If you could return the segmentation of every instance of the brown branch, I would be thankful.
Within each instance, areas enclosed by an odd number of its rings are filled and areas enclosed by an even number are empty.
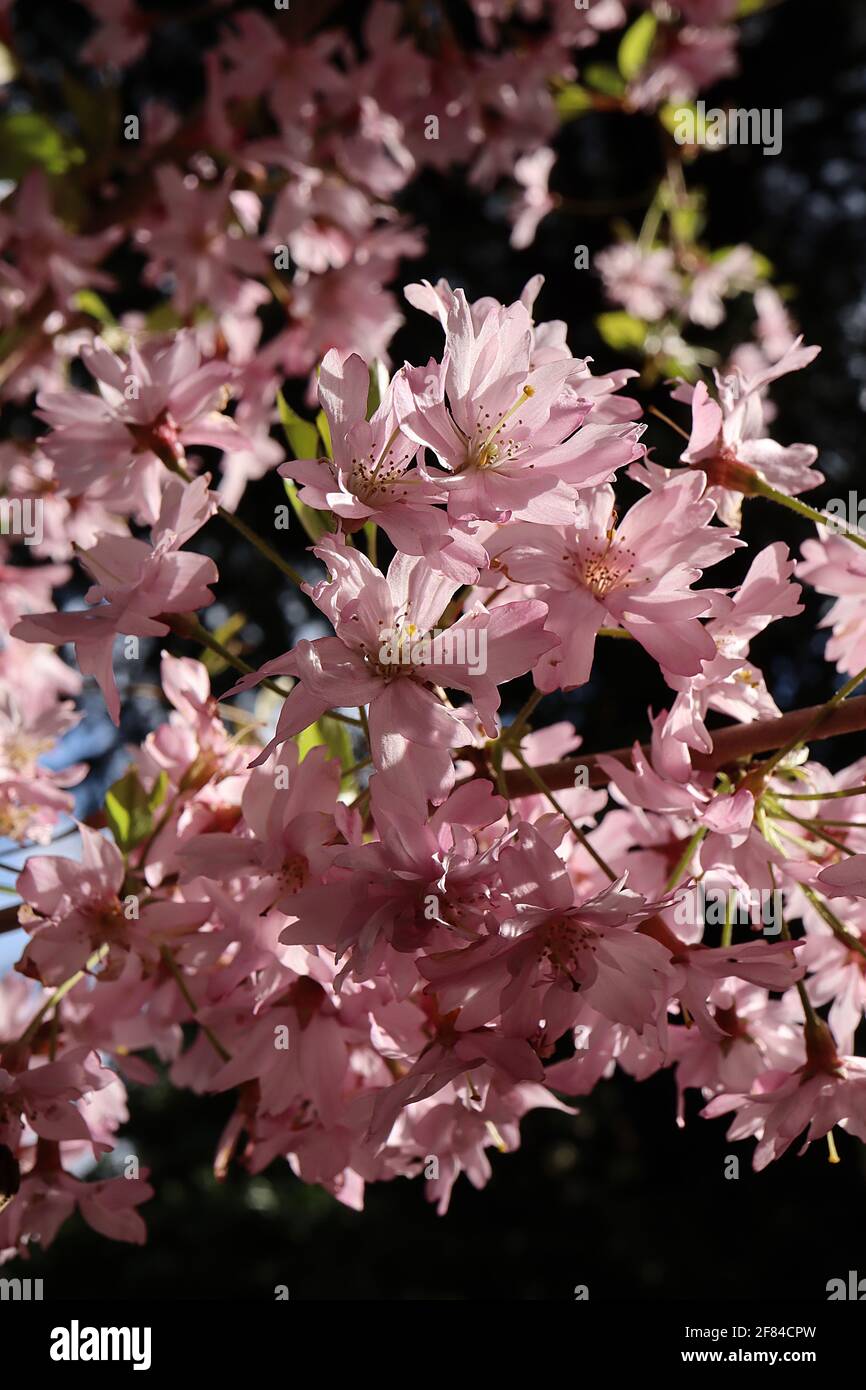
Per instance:
[[[796,710],[776,718],[729,726],[711,732],[715,748],[709,755],[692,754],[692,764],[699,771],[714,771],[747,756],[777,749],[804,733],[815,720],[821,721],[809,736],[811,742],[866,729],[866,695],[850,699],[826,713],[822,720],[823,705]],[[588,783],[592,788],[608,785],[609,779],[597,762],[599,755],[630,765],[632,748],[620,748],[601,754],[588,754],[537,768],[538,774],[552,791],[572,787],[577,767],[588,767]],[[504,772],[510,796],[530,795],[537,791],[527,773],[521,769]],[[649,745],[641,745],[644,755],[649,756]]]
[[[17,903],[9,907],[0,909],[0,935],[16,930],[19,926],[18,915],[20,903]]]
[[[711,754],[692,756],[693,766],[702,771],[713,771],[744,757],[777,749],[806,732],[815,721],[820,721],[808,737],[813,742],[866,729],[866,696],[858,696],[829,710],[823,705],[796,710],[773,719],[725,727],[713,732],[714,748]],[[632,748],[620,748],[601,754],[591,754],[539,767],[535,771],[549,789],[555,791],[573,786],[576,767],[588,767],[589,786],[596,787],[606,786],[609,780],[597,762],[598,756],[607,756],[625,764],[631,760]],[[535,794],[538,788],[522,768],[503,772],[510,797]],[[18,904],[0,910],[0,935],[18,928]],[[648,745],[641,745],[643,752],[649,754]]]

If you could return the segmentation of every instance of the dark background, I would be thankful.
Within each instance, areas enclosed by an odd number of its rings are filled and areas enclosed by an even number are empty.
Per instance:
[[[575,1284],[589,1284],[591,1298],[642,1299],[825,1297],[825,1282],[855,1268],[866,1274],[866,1160],[862,1145],[839,1136],[840,1165],[830,1166],[824,1143],[755,1175],[749,1167],[752,1145],[727,1143],[724,1123],[699,1120],[693,1095],[686,1130],[676,1129],[674,1085],[669,1073],[640,1084],[619,1075],[582,1101],[577,1117],[539,1111],[524,1121],[522,1150],[504,1157],[489,1149],[495,1177],[480,1194],[461,1177],[444,1219],[425,1202],[424,1182],[397,1181],[369,1189],[365,1213],[350,1212],[276,1163],[256,1180],[235,1171],[222,1186],[212,1177],[213,1150],[232,1098],[201,1099],[168,1087],[131,1088],[130,1142],[149,1169],[158,1194],[143,1210],[150,1232],[144,1249],[107,1242],[73,1218],[50,1250],[3,1271],[44,1277],[47,1297],[182,1298],[273,1298],[274,1285],[288,1284],[293,1299],[571,1299]],[[790,306],[807,340],[824,346],[816,364],[775,387],[777,438],[815,442],[828,483],[808,499],[817,505],[862,486],[866,364],[866,4],[787,0],[743,23],[742,73],[702,97],[784,110],[784,142],[778,158],[749,146],[702,158],[686,176],[707,190],[711,246],[748,242],[772,261],[780,285],[797,287]],[[400,203],[428,232],[428,253],[405,267],[402,281],[445,276],[473,298],[490,293],[508,303],[539,270],[547,277],[535,315],[568,320],[573,352],[595,357],[597,371],[624,364],[600,341],[592,322],[604,303],[594,274],[572,268],[575,244],[597,251],[612,241],[609,216],[550,215],[527,252],[510,250],[502,196],[473,193],[460,176],[424,175],[404,195]],[[651,117],[589,115],[563,128],[552,185],[567,196],[591,202],[635,198],[634,229],[660,170],[657,135]],[[536,722],[571,718],[590,752],[646,736],[646,706],[661,709],[669,696],[650,660],[630,644],[603,644],[590,683],[577,693],[545,699]],[[295,597],[278,603],[266,564],[215,527],[202,544],[219,562],[225,609],[249,615],[243,637],[259,662],[286,649],[306,615]],[[776,624],[751,649],[782,709],[826,699],[839,681],[822,659],[824,636],[815,625],[827,602],[810,593],[804,617]],[[208,29],[171,22],[160,33],[159,48],[124,78],[130,100],[154,91],[184,107],[195,96],[198,57]],[[122,761],[121,744],[139,740],[160,718],[159,706],[141,697],[126,705],[120,745],[102,717],[99,697],[90,702],[85,737],[95,770],[80,814],[94,807]],[[51,22],[52,6],[18,7],[17,21],[49,74],[70,63],[88,22],[70,3],[62,26]],[[790,514],[756,500],[746,505],[743,534],[752,551],[780,537],[795,549],[811,528]],[[441,347],[438,326],[409,308],[392,348],[393,359],[420,361]],[[252,486],[240,514],[264,532],[282,495],[277,478]],[[750,334],[750,301],[741,300],[711,342],[723,352]],[[645,440],[663,463],[678,456],[678,440],[651,416]],[[861,735],[821,746],[828,763],[838,766],[866,752]],[[134,284],[139,263],[129,257],[114,309],[149,300]],[[713,572],[713,583],[738,583],[745,565],[738,555]],[[723,1177],[728,1153],[740,1157],[740,1180]],[[664,389],[640,398],[668,407]],[[301,407],[303,384],[289,383],[289,393]],[[513,687],[515,709],[529,687]],[[466,6],[449,7],[465,26]],[[365,8],[344,7],[351,23]],[[178,5],[151,6],[180,15]]]

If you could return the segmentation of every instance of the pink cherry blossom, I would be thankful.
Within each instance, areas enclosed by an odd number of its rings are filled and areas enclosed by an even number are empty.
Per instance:
[[[542,658],[535,672],[539,689],[574,688],[589,679],[596,632],[609,622],[621,624],[656,660],[679,675],[696,675],[715,654],[715,644],[697,619],[711,608],[711,598],[691,589],[703,566],[715,564],[740,544],[730,531],[709,525],[716,508],[697,475],[672,478],[663,490],[651,492],[632,507],[618,526],[614,521],[614,492],[606,486],[586,495],[584,524],[565,530],[522,523],[502,528],[487,545],[494,568],[515,582],[532,585],[548,605],[547,629],[559,637],[561,645]]]
[[[140,1244],[144,1177],[95,1177],[105,1159],[115,1172],[133,1142],[126,1088],[161,1084],[216,1098],[226,1118],[214,1137],[214,1177],[264,1174],[273,1163],[357,1213],[369,1184],[411,1178],[444,1213],[461,1175],[480,1189],[514,1148],[525,1115],[571,1102],[621,1074],[635,1084],[669,1070],[678,1094],[671,1118],[684,1129],[698,1091],[708,1118],[728,1115],[731,1139],[757,1138],[756,1168],[834,1131],[866,1143],[866,1062],[855,1054],[866,1007],[866,759],[818,760],[834,732],[864,723],[849,697],[866,665],[865,580],[855,528],[828,516],[795,564],[773,532],[756,550],[750,509],[769,527],[779,506],[820,483],[816,446],[777,440],[774,381],[812,362],[768,261],[741,238],[743,209],[729,209],[733,244],[719,248],[714,199],[701,199],[704,158],[666,135],[637,187],[570,187],[568,158],[592,181],[608,123],[669,129],[676,109],[736,70],[740,34],[761,43],[761,24],[737,24],[737,0],[477,0],[430,7],[371,0],[354,24],[330,5],[245,9],[221,0],[171,12],[133,0],[86,0],[68,41],[76,78],[35,67],[23,7],[2,0],[12,159],[0,213],[0,389],[11,442],[0,447],[0,932],[22,954],[0,984],[0,1262],[28,1256],[77,1210],[97,1233]],[[616,240],[593,248],[606,315],[600,370],[566,323],[585,310],[577,280],[514,275],[535,238]],[[830,600],[826,658],[855,679],[818,711],[790,712],[791,660],[760,666],[773,641],[808,645],[799,580]],[[446,266],[438,229],[415,218],[438,197],[465,242],[478,215],[512,258],[469,252],[472,286],[420,280],[401,289],[404,261]],[[685,450],[654,409],[649,452],[641,412],[674,370],[676,402],[693,413]],[[188,100],[147,95],[165,45],[195,57]],[[253,546],[274,583],[239,608],[210,546],[243,575]],[[288,398],[321,440],[284,463]],[[419,360],[402,361],[409,306],[434,341]],[[122,756],[84,674],[137,741]],[[292,594],[299,522],[320,537]],[[628,723],[631,749],[609,748],[610,723]],[[289,651],[267,646],[277,623],[292,628]]]
[[[302,484],[299,500],[317,509],[331,512],[341,520],[344,531],[352,532],[369,520],[382,527],[400,552],[433,557],[456,578],[470,583],[477,575],[477,564],[484,561],[483,551],[467,537],[451,536],[446,515],[433,504],[445,500],[445,491],[413,466],[419,445],[401,431],[393,382],[368,422],[366,415],[370,376],[366,364],[356,355],[345,356],[333,350],[324,357],[319,377],[319,395],[328,423],[334,458],[285,462],[278,471]]]
[[[181,459],[184,445],[196,444],[225,449],[241,449],[247,442],[232,420],[218,411],[235,371],[219,360],[202,364],[193,335],[180,333],[172,343],[148,342],[139,347],[132,343],[125,361],[98,338],[81,356],[99,386],[99,397],[80,392],[44,393],[39,396],[40,415],[53,429],[41,442],[44,453],[56,466],[61,487],[73,497],[87,492],[105,503],[153,523],[159,514],[161,494],[170,476],[154,448],[164,449],[174,459]]]
[[[447,493],[449,517],[495,520],[517,515],[546,522],[565,522],[575,515],[576,487],[602,482],[641,454],[636,427],[583,423],[589,411],[570,382],[580,365],[567,356],[532,365],[533,324],[523,303],[489,308],[480,321],[459,289],[453,296],[446,320],[446,346],[443,364],[405,370],[397,401],[403,430],[419,444],[431,450],[447,473],[431,475]]]
[[[819,592],[833,596],[837,600],[820,620],[820,626],[832,629],[826,648],[826,658],[835,662],[841,673],[853,675],[866,664],[866,625],[864,621],[862,596],[866,573],[866,550],[842,536],[821,528],[819,540],[809,539],[803,542],[800,561],[795,570],[797,576]]]
[[[23,179],[17,191],[14,218],[6,214],[0,215],[0,248],[4,255],[0,281],[0,320],[5,322],[7,309],[19,315],[32,307],[40,295],[50,290],[63,308],[68,308],[75,293],[85,288],[110,289],[114,283],[112,277],[98,268],[99,264],[121,237],[119,229],[111,228],[94,236],[72,236],[52,208],[50,185],[42,169],[34,168]]]
[[[716,376],[718,403],[711,398],[703,382],[698,382],[692,393],[677,391],[679,399],[691,398],[692,430],[687,450],[682,455],[683,462],[705,471],[719,504],[721,518],[728,524],[736,524],[739,513],[738,495],[748,487],[749,475],[755,474],[777,489],[794,496],[823,482],[823,475],[811,468],[818,454],[814,445],[796,444],[784,447],[765,435],[762,393],[766,386],[788,372],[804,368],[818,355],[819,347],[801,347],[802,339],[798,338],[776,363],[747,378],[737,369],[727,377]]]
[[[761,1171],[770,1162],[781,1157],[793,1143],[804,1136],[801,1154],[812,1143],[826,1135],[837,1125],[862,1139],[866,1136],[866,1071],[862,1057],[841,1056],[823,1069],[809,1062],[792,1074],[780,1070],[770,1071],[761,1076],[746,1095],[719,1095],[709,1103],[702,1114],[710,1118],[736,1112],[727,1134],[732,1139],[755,1137],[758,1141],[753,1160],[755,1171]]]
[[[449,749],[463,741],[463,725],[456,712],[432,688],[444,684],[467,693],[491,736],[497,729],[498,683],[527,671],[539,655],[557,642],[543,632],[544,605],[529,600],[486,610],[480,606],[453,625],[447,645],[442,636],[433,640],[430,655],[394,661],[390,647],[403,648],[424,638],[440,619],[457,585],[420,558],[396,556],[385,578],[360,552],[332,540],[314,548],[314,553],[329,566],[333,577],[308,592],[335,627],[335,637],[301,642],[290,652],[238,683],[236,689],[247,689],[267,675],[295,675],[299,681],[282,707],[273,740],[258,761],[335,705],[367,705],[373,764],[420,805],[443,801],[455,779]],[[474,671],[458,648],[461,636],[467,650],[469,633],[484,634],[485,669]],[[388,641],[389,651],[383,655],[383,641]]]
[[[856,854],[822,870],[818,875],[818,883],[825,885],[828,896],[859,897],[866,896],[866,854]]]
[[[649,322],[654,322],[663,318],[668,311],[680,303],[683,289],[675,268],[673,253],[667,248],[652,249],[643,247],[637,242],[621,242],[604,250],[595,257],[595,265],[603,280],[607,296],[614,302],[622,305],[626,312]]]
[[[165,635],[170,628],[161,615],[192,612],[209,603],[213,596],[209,585],[216,582],[217,572],[212,560],[190,553],[181,553],[180,546],[204,524],[216,507],[207,489],[208,475],[188,485],[173,479],[166,487],[158,520],[152,532],[152,545],[130,537],[104,537],[80,559],[95,582],[85,595],[90,607],[82,612],[34,614],[18,622],[13,635],[27,642],[75,643],[80,671],[97,677],[113,721],[119,723],[120,703],[112,665],[113,642],[119,633],[135,636]]]

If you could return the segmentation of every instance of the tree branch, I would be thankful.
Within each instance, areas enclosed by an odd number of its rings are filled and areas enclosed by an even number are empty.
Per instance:
[[[709,755],[693,755],[693,766],[700,771],[714,771],[745,756],[771,751],[800,736],[814,725],[809,736],[812,742],[866,729],[866,696],[858,696],[828,710],[825,704],[797,710],[773,719],[726,727],[713,731],[714,749]],[[573,786],[576,768],[584,766],[589,769],[589,786],[596,787],[607,786],[608,778],[597,763],[598,756],[608,756],[628,765],[632,754],[632,748],[620,748],[601,754],[590,754],[533,769],[549,790],[560,790]],[[537,785],[523,769],[503,771],[510,797],[537,794]],[[0,935],[18,928],[18,904],[0,910]],[[643,752],[649,754],[649,745],[641,745]]]
[[[714,771],[749,755],[770,752],[803,735],[814,724],[809,736],[811,742],[866,729],[866,695],[850,699],[828,711],[824,705],[795,710],[776,718],[729,726],[711,731],[714,744],[713,751],[708,755],[692,754],[692,764],[698,771]],[[628,765],[631,761],[632,749],[627,747],[596,754],[588,754],[537,768],[537,773],[552,791],[572,787],[577,767],[588,767],[588,784],[592,787],[606,786],[609,779],[597,762],[598,756],[606,756]],[[521,769],[504,772],[510,797],[530,795],[537,790],[527,773]],[[645,755],[649,756],[649,744],[640,746]]]

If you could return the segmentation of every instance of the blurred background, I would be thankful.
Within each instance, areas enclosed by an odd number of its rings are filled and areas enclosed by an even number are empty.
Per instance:
[[[461,1177],[445,1218],[425,1202],[424,1183],[399,1181],[369,1189],[365,1212],[350,1212],[322,1191],[304,1186],[279,1162],[255,1180],[233,1171],[222,1185],[212,1177],[213,1151],[232,1101],[131,1085],[127,1142],[150,1170],[157,1195],[143,1210],[150,1236],[144,1249],[103,1241],[75,1216],[50,1250],[3,1272],[44,1278],[47,1297],[268,1299],[284,1284],[295,1299],[571,1299],[575,1285],[588,1284],[592,1299],[824,1297],[827,1279],[866,1268],[866,1155],[840,1135],[838,1166],[818,1143],[800,1160],[792,1153],[760,1176],[750,1172],[751,1146],[726,1143],[723,1123],[699,1120],[693,1095],[686,1129],[676,1128],[673,1078],[666,1074],[638,1085],[622,1075],[600,1085],[575,1116],[539,1111],[524,1121],[518,1154],[490,1154],[494,1178],[480,1194]],[[716,247],[746,241],[767,258],[807,341],[823,345],[816,363],[775,387],[775,438],[816,443],[827,483],[808,499],[816,505],[864,486],[863,438],[866,406],[866,9],[861,0],[786,0],[742,21],[741,74],[702,94],[707,103],[782,108],[784,140],[777,158],[749,145],[698,160],[687,177],[707,193],[708,238]],[[545,276],[535,318],[567,320],[572,351],[594,357],[596,372],[625,364],[599,337],[594,318],[606,306],[592,256],[611,243],[614,217],[638,229],[660,169],[657,133],[651,118],[588,114],[562,128],[551,187],[581,207],[548,215],[527,251],[511,249],[503,197],[471,190],[459,175],[422,174],[398,201],[427,234],[427,252],[403,266],[398,285],[426,277],[511,302],[536,272]],[[650,660],[630,643],[603,644],[586,688],[544,700],[535,723],[572,719],[590,753],[646,736],[647,708],[661,709],[669,696]],[[198,544],[219,563],[224,616],[245,614],[240,637],[259,662],[320,631],[304,598],[276,592],[265,562],[214,526]],[[815,627],[826,602],[810,592],[803,617],[776,624],[751,650],[783,710],[826,699],[839,682],[823,658],[824,635]],[[124,765],[123,746],[138,742],[162,717],[145,675],[138,694],[126,702],[119,736],[105,717],[101,697],[88,693],[88,719],[69,739],[63,760],[88,758],[94,771],[81,793],[78,815],[91,813]],[[183,108],[201,92],[200,56],[208,25],[183,23],[183,4],[143,5],[168,15],[158,46],[126,74],[130,103],[152,94]],[[19,31],[49,85],[68,69],[92,21],[70,0],[62,5],[16,6]],[[743,534],[753,549],[781,537],[796,551],[809,524],[757,500],[746,505]],[[441,349],[439,325],[406,306],[406,321],[391,345],[393,362],[418,362]],[[264,533],[284,496],[277,477],[250,487],[239,514]],[[150,306],[150,292],[136,285],[141,262],[125,251],[108,265],[123,280],[118,304]],[[751,299],[744,295],[711,340],[723,354],[750,335]],[[649,415],[645,438],[660,463],[675,461],[682,443],[666,425]],[[861,735],[822,746],[830,767],[866,753]],[[737,584],[745,566],[738,555],[714,571],[715,583]],[[663,386],[637,393],[688,423]],[[356,28],[365,3],[331,7],[331,19]],[[589,247],[590,269],[574,269],[574,246]],[[725,1156],[740,1157],[740,1179],[725,1180]],[[305,384],[289,382],[286,395],[302,410]],[[455,25],[468,25],[465,4],[449,5]],[[518,681],[508,694],[518,709],[529,689]],[[0,937],[3,966],[21,945]],[[154,644],[145,667],[155,682],[159,652]],[[314,569],[299,541],[291,562]]]

